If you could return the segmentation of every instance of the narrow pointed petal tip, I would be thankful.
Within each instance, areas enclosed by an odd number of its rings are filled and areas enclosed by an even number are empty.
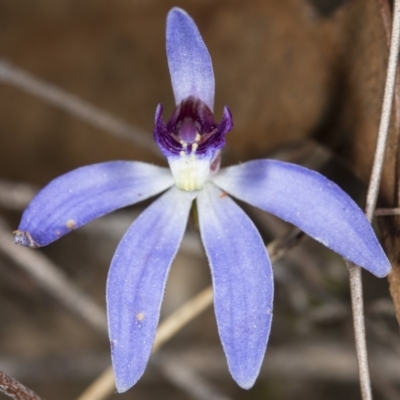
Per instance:
[[[213,179],[215,183],[225,191],[237,198],[263,210],[271,213],[296,226],[315,239],[353,263],[367,270],[377,277],[385,277],[391,270],[391,265],[384,252],[370,224],[362,211],[354,201],[340,188],[327,178],[316,172],[294,164],[273,160],[256,160],[221,170]]]
[[[274,286],[273,281],[272,267],[263,242],[258,231],[247,215],[232,199],[211,183],[207,183],[203,191],[199,193],[197,200],[201,236],[211,268],[214,292],[214,305],[220,339],[227,359],[229,370],[233,378],[242,388],[247,389],[252,387],[259,373],[264,356],[271,328]]]
[[[194,21],[185,11],[179,8],[175,7],[168,14],[167,18],[166,39],[167,57],[176,104],[178,104],[189,96],[193,96],[205,102],[212,111],[214,102],[215,83],[211,57]]]
[[[114,373],[115,386],[118,393],[124,393],[127,391],[136,384],[140,377],[134,381],[133,381],[128,384],[127,384],[124,382],[120,382],[119,378]]]
[[[108,322],[112,361],[116,384],[118,392],[124,392],[134,385],[140,378],[144,372],[150,356],[153,345],[160,314],[160,310],[166,282],[170,267],[183,237],[194,195],[190,193],[180,191],[174,186],[153,203],[135,220],[122,239],[114,255],[108,275],[106,295]]]

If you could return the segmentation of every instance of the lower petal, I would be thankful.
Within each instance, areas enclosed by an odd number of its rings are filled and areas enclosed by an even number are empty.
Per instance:
[[[269,336],[272,319],[273,291],[273,278],[271,264],[263,242],[255,226],[239,206],[228,196],[213,185],[209,183],[199,195],[197,199],[201,235],[210,264],[213,281],[215,310],[220,337],[227,359],[229,369],[233,377],[240,386],[247,389],[252,387],[259,373]]]
[[[107,286],[107,310],[112,359],[116,383],[118,392],[124,392],[136,383],[143,373],[149,359],[159,319],[160,309],[168,273],[183,236],[194,195],[180,191],[174,187],[149,206],[133,223],[122,239],[113,258],[108,277]]]
[[[382,249],[370,224],[362,211],[348,195],[334,183],[319,173],[294,164],[273,160],[256,160],[223,169],[212,179],[217,185],[235,197],[263,210],[269,212],[298,227],[316,240],[338,253],[346,259],[366,269],[378,277],[384,277],[391,271],[391,265]]]

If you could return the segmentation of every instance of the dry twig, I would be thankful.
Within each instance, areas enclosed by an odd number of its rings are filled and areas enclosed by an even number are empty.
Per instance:
[[[15,400],[43,400],[32,391],[13,378],[9,376],[4,372],[0,371],[0,391],[9,397],[13,398]]]
[[[395,216],[400,215],[400,208],[377,208],[374,213],[374,216]]]
[[[27,207],[27,206],[33,197],[39,189],[35,185],[10,181],[8,180],[0,179],[0,207],[7,208],[13,210],[22,210]]]
[[[154,155],[161,157],[161,153],[152,139],[152,136],[148,134],[138,127],[128,124],[121,120],[85,101],[51,84],[42,82],[23,70],[3,60],[0,63],[0,81],[4,83],[9,84],[35,96],[52,105],[60,108],[102,130],[121,138],[130,140],[136,145],[151,152]]]
[[[69,309],[98,331],[104,334],[107,332],[106,316],[104,311],[98,306],[72,282],[68,279],[59,267],[57,266],[43,254],[38,251],[15,245],[10,230],[4,222],[0,219],[0,251],[6,255],[25,271],[44,289]]]
[[[385,87],[378,137],[370,181],[367,194],[365,211],[368,219],[371,223],[374,214],[381,178],[388,133],[396,80],[399,48],[400,42],[400,0],[395,0],[394,4],[393,21],[390,48],[388,66]],[[372,396],[365,333],[364,313],[362,284],[360,267],[347,262],[350,277],[350,281],[355,339],[360,380],[361,393],[363,400],[372,400]]]

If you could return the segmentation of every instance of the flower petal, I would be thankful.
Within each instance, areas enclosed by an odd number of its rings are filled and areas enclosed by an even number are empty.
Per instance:
[[[211,267],[214,291],[214,304],[220,338],[227,358],[229,369],[233,377],[240,386],[246,389],[251,387],[258,375],[264,356],[269,336],[272,319],[273,289],[273,278],[271,264],[263,242],[255,226],[239,206],[228,196],[209,182],[197,199],[201,235]]]
[[[371,226],[362,211],[350,197],[335,184],[320,174],[316,172],[300,166],[275,160],[256,160],[221,170],[213,179],[217,185],[237,198],[273,214],[297,226],[309,235],[352,262],[366,269],[378,277],[384,277],[390,272],[391,266],[379,243]]]
[[[175,7],[169,13],[167,19],[166,37],[167,57],[176,104],[178,104],[189,96],[193,96],[205,102],[212,111],[214,100],[215,84],[211,58],[196,25],[191,17],[182,9]]]
[[[150,206],[136,219],[124,236],[119,245],[113,258],[108,277],[107,286],[107,305],[109,332],[114,373],[118,392],[124,392],[136,383],[143,373],[151,353],[159,317],[161,304],[168,272],[183,237],[191,205],[194,195],[186,192],[182,192],[173,187]]]
[[[56,240],[74,229],[78,228],[96,218],[122,207],[136,203],[159,193],[172,186],[174,182],[171,174],[168,169],[138,162],[114,161],[82,167],[65,174],[51,181],[32,201],[24,213],[19,227],[15,234],[15,243],[33,247],[44,246]]]

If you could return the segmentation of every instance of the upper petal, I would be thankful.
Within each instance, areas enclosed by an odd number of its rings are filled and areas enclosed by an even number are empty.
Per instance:
[[[166,39],[167,57],[176,104],[190,96],[197,97],[207,104],[210,109],[213,110],[215,86],[212,64],[210,56],[196,25],[191,17],[182,9],[175,7],[169,13],[167,18]]]
[[[113,258],[108,277],[107,286],[107,305],[109,332],[114,372],[118,392],[124,392],[136,383],[143,373],[149,359],[159,318],[161,304],[168,272],[183,236],[194,195],[186,192],[182,192],[174,187],[158,199],[139,216],[126,233],[120,243]]]
[[[362,211],[350,197],[335,184],[317,172],[296,165],[275,160],[256,160],[221,170],[213,179],[215,183],[223,189],[237,198],[271,213],[297,226],[309,235],[354,263],[368,270],[379,278],[385,276],[391,271],[391,266],[379,243],[371,226]]]
[[[214,304],[220,338],[226,355],[230,372],[240,386],[247,389],[251,387],[257,377],[264,357],[272,320],[273,286],[273,279],[270,261],[262,240],[255,226],[239,206],[228,196],[209,182],[197,199],[201,235],[211,267],[214,291]]]
[[[173,185],[174,181],[168,169],[140,162],[115,161],[91,165],[79,168],[63,175],[50,182],[32,201],[23,214],[21,222],[15,236],[16,243],[33,247],[44,246],[59,238],[69,232],[89,222],[94,219],[119,208],[136,203],[159,193]]]

